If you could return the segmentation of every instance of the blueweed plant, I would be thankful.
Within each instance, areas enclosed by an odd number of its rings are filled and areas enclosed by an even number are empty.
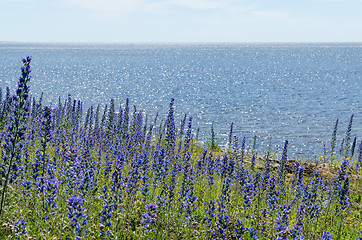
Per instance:
[[[286,172],[287,155],[288,141],[289,140],[286,140],[284,146],[281,160],[278,172],[278,180],[280,183],[284,183],[285,182]]]
[[[360,144],[359,143],[358,156],[356,166],[357,166],[357,170],[359,170],[362,166],[362,140]]]
[[[32,58],[28,57],[22,60],[23,66],[21,69],[21,75],[19,79],[15,93],[9,100],[10,101],[11,111],[9,118],[9,122],[6,128],[5,135],[5,140],[2,147],[3,151],[3,157],[1,167],[1,172],[2,178],[1,183],[2,189],[1,193],[0,214],[0,219],[2,219],[3,209],[9,180],[11,181],[10,177],[12,172],[17,172],[21,159],[21,152],[25,138],[25,132],[27,128],[26,122],[29,114],[29,109],[26,103],[29,96],[29,88],[28,83],[31,79],[30,74],[32,70],[30,65]]]
[[[214,151],[217,150],[218,146],[215,138],[214,123],[215,122],[212,122],[211,127],[211,134],[210,147],[209,145],[210,150]]]
[[[360,184],[360,169],[362,162],[362,144],[357,144],[357,138],[346,137],[342,145],[341,156],[336,157],[335,150],[337,120],[332,138],[330,158],[334,164],[321,161],[317,164],[287,160],[288,141],[286,141],[279,157],[270,151],[264,152],[264,158],[258,157],[256,136],[249,149],[245,136],[235,136],[232,122],[225,149],[216,144],[214,126],[211,126],[217,148],[211,151],[209,143],[204,145],[193,136],[192,117],[185,114],[181,116],[179,130],[174,124],[178,121],[173,99],[171,99],[165,119],[157,120],[158,113],[150,125],[146,119],[150,116],[131,105],[129,99],[116,110],[114,99],[106,105],[97,104],[86,109],[85,104],[69,95],[53,108],[44,106],[45,98],[30,98],[24,83],[30,81],[30,58],[24,60],[24,65],[16,94],[11,97],[9,89],[0,98],[0,124],[2,144],[1,187],[3,197],[0,239],[11,238],[27,238],[46,239],[50,238],[81,239],[86,238],[107,239],[261,239],[357,239],[360,235],[360,218],[357,212],[361,195],[358,191]],[[324,148],[324,161],[329,155]]]
[[[349,124],[346,132],[345,144],[345,148],[344,157],[349,157],[350,148],[350,144],[351,136],[352,126],[354,114],[352,114],[350,118]]]
[[[332,134],[331,147],[331,152],[330,160],[332,163],[335,157],[334,154],[336,143],[336,138],[338,126],[338,117],[335,123],[334,129]]]
[[[87,216],[85,212],[84,203],[82,197],[80,196],[72,195],[68,200],[68,217],[70,220],[70,226],[75,230],[75,234],[76,238],[80,238],[87,235],[88,230],[87,228],[88,222]]]

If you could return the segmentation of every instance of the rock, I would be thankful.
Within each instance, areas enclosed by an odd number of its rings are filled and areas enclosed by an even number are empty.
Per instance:
[[[316,164],[310,163],[304,162],[306,163],[303,163],[300,165],[304,167],[304,174],[309,175],[310,175],[316,170],[315,165]]]
[[[326,166],[319,166],[318,169],[321,173],[322,176],[326,178],[330,179],[336,176],[333,172],[332,174],[332,171],[330,167]]]
[[[290,174],[294,173],[296,165],[297,165],[297,161],[295,160],[287,160],[286,165],[286,169],[287,173],[291,173]]]
[[[299,165],[302,167],[304,167],[304,173],[305,175],[309,175],[313,173],[314,172],[316,168],[314,163],[313,163],[304,162]],[[294,160],[290,159],[292,160],[287,160],[286,165],[286,169],[287,173],[292,174],[294,173],[298,160]]]

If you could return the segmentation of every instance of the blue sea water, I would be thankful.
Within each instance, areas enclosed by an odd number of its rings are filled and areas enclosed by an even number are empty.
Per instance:
[[[234,134],[240,137],[246,136],[247,146],[251,146],[255,134],[259,151],[267,150],[271,135],[272,151],[280,151],[285,139],[290,141],[289,154],[304,157],[323,154],[323,144],[329,150],[331,137],[335,121],[339,118],[338,145],[345,135],[351,113],[355,115],[351,136],[357,136],[358,142],[362,141],[362,43],[275,44],[50,44],[0,43],[0,87],[15,86],[19,75],[20,58],[29,55],[33,56],[33,80],[31,84],[32,94],[38,97],[43,92],[46,103],[56,107],[60,95],[64,100],[69,93],[76,99],[83,100],[86,107],[100,103],[104,106],[112,98],[116,100],[117,105],[129,98],[131,104],[142,110],[152,119],[158,111],[161,117],[166,117],[170,99],[175,97],[176,115],[176,123],[180,122],[184,113],[194,117],[194,129],[199,127],[201,139],[210,138],[210,126],[213,121],[218,140],[226,145],[231,122],[234,122]]]

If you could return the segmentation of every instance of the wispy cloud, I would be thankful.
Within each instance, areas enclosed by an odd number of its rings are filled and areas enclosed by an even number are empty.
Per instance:
[[[31,0],[0,0],[0,3],[16,3],[27,2],[31,2]]]
[[[350,2],[354,2],[357,0],[314,0],[317,2],[327,2],[342,3]]]
[[[281,11],[266,10],[262,11],[255,10],[257,11],[251,11],[251,15],[253,15],[255,17],[267,19],[286,19],[291,17],[286,13]]]
[[[132,12],[144,6],[144,4],[148,1],[144,0],[65,0],[66,4],[68,4],[76,6],[80,8],[90,9],[103,14],[104,13],[126,13],[132,11]]]
[[[127,14],[147,12],[168,12],[180,7],[192,9],[197,10],[213,10],[221,12],[232,13],[238,13],[247,11],[253,9],[247,4],[244,5],[244,1],[220,0],[65,0],[67,4],[75,5],[81,8],[85,8],[94,10],[98,12],[98,13],[105,12],[112,14]]]
[[[229,12],[244,12],[252,9],[253,8],[244,3],[246,2],[241,1],[235,2],[237,1],[210,0],[175,0],[171,1],[168,1],[170,6],[177,6],[184,7],[192,9],[205,10],[215,10]],[[239,3],[241,2],[242,4]]]

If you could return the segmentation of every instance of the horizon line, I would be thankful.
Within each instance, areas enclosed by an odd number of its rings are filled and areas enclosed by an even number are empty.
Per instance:
[[[91,41],[4,41],[0,40],[0,44],[68,44],[91,45],[149,45],[207,45],[230,44],[362,44],[362,41],[297,41],[253,41],[228,41],[220,42],[214,41],[216,42],[190,41],[188,42],[184,41],[176,42],[170,41],[166,42],[158,41],[123,41],[125,42],[119,41],[120,42],[110,41],[93,42]]]

